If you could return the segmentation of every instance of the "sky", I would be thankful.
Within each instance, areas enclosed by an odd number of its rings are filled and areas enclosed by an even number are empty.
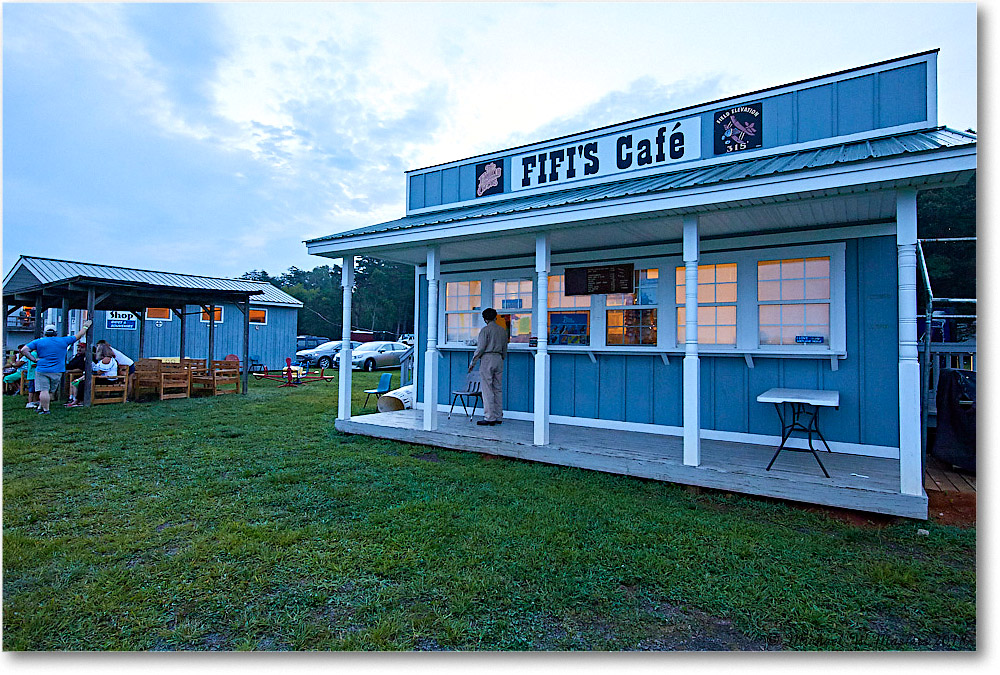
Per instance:
[[[977,128],[977,17],[975,4],[679,3],[422,4],[260,3],[176,4],[3,4],[3,270],[6,275],[21,254],[212,276],[236,276],[257,268],[276,276],[291,266],[308,269],[331,261],[307,254],[302,240],[400,218],[405,212],[404,171],[476,155],[939,47],[939,123],[958,129]]]

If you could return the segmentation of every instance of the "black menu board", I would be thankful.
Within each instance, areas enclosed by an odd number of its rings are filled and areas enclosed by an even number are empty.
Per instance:
[[[582,295],[628,293],[634,292],[634,264],[620,264],[614,265],[574,268],[566,268],[565,273],[565,296]]]

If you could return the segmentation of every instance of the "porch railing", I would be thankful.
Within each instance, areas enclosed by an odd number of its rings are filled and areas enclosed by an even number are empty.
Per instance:
[[[402,355],[400,359],[401,377],[401,386],[404,386],[413,383],[413,374],[415,347],[411,345]]]

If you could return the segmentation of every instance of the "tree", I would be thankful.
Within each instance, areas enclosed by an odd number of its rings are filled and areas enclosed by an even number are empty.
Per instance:
[[[355,271],[355,285],[352,301],[352,328],[388,332],[399,334],[413,331],[413,311],[414,295],[413,270],[411,266],[360,256]],[[304,305],[298,316],[298,333],[320,335],[338,339],[342,333],[342,309],[341,266],[321,265],[308,272],[293,266],[277,278],[271,277],[262,269],[245,273],[241,278],[269,282],[301,301]]]

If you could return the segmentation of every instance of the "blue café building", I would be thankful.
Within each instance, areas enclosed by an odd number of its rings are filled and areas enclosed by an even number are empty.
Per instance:
[[[967,182],[976,172],[976,135],[942,127],[937,116],[937,51],[933,50],[566,136],[406,172],[406,213],[400,219],[306,241],[309,253],[348,260],[361,254],[413,265],[416,296],[416,408],[354,417],[348,404],[339,408],[336,427],[342,431],[806,502],[926,519],[920,432],[920,369],[917,350],[917,192]],[[483,307],[493,306],[505,317],[512,337],[504,377],[504,425],[478,428],[463,415],[447,415],[455,390],[463,390]],[[786,431],[771,401],[790,389],[808,397],[801,420],[808,428],[812,412],[832,453],[814,436],[817,453],[786,451],[771,460]],[[344,264],[344,326],[349,326],[353,267]],[[785,448],[808,449],[807,434],[793,432]],[[350,388],[349,371],[340,386]]]

